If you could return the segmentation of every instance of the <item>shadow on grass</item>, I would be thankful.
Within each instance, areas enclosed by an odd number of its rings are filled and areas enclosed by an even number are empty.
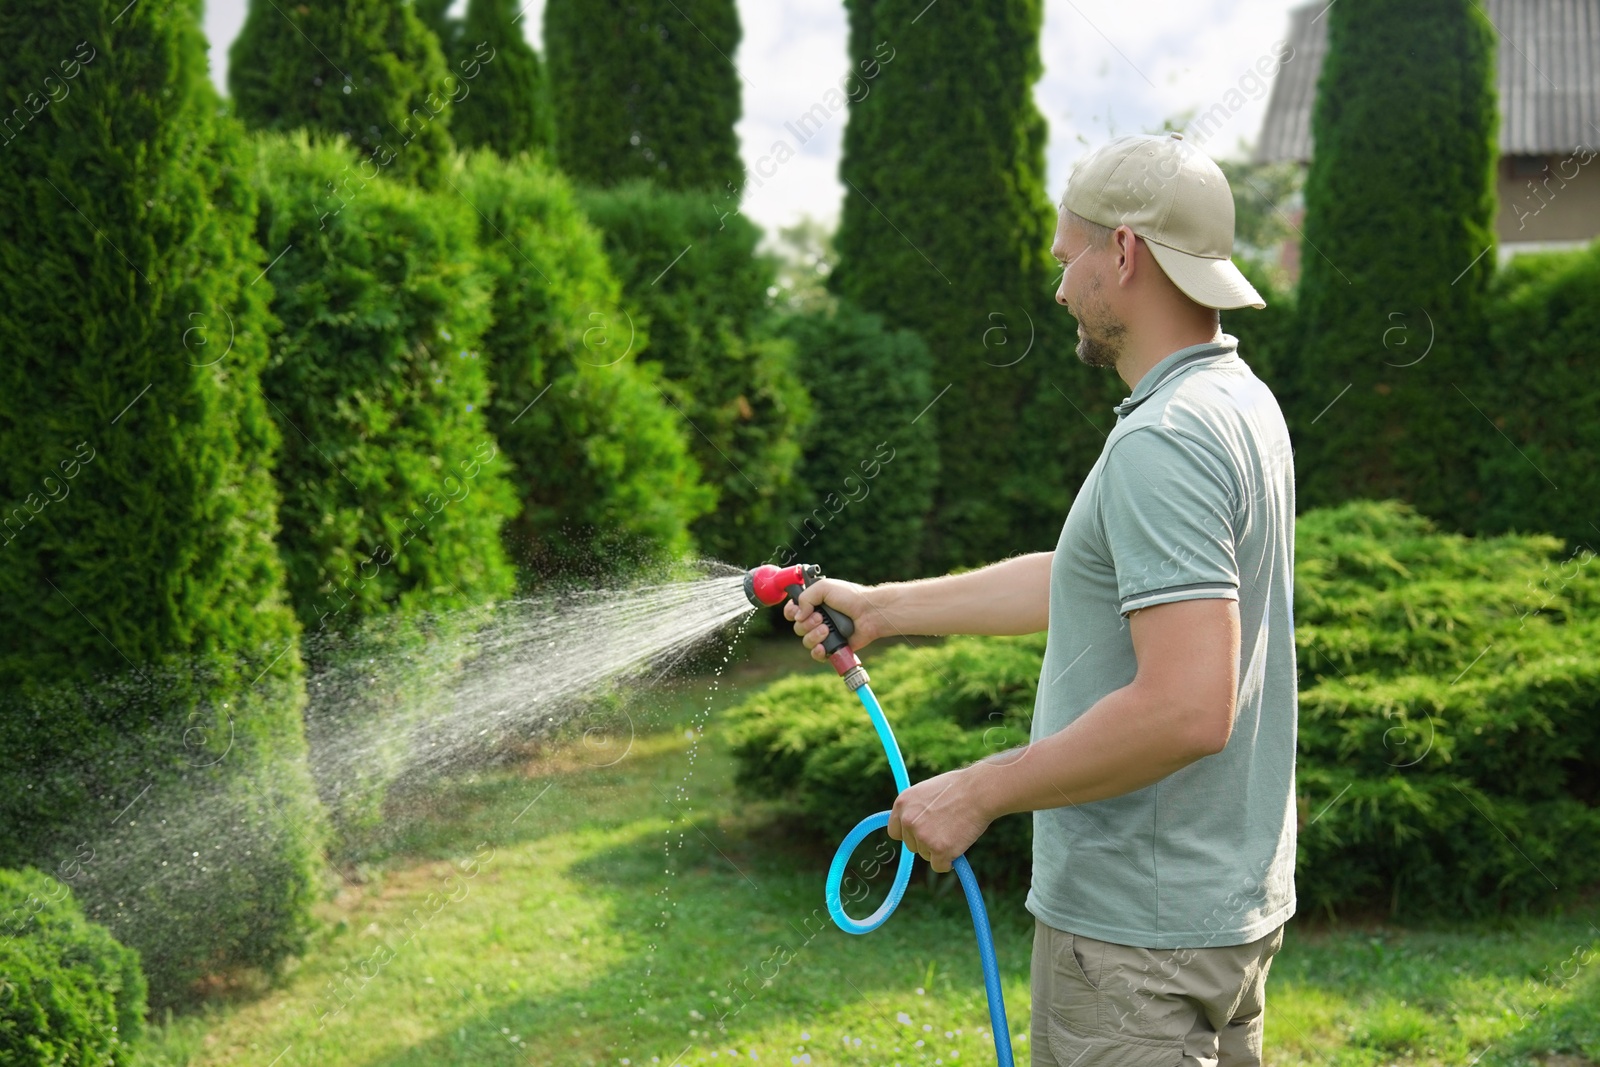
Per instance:
[[[921,860],[902,905],[883,927],[859,939],[836,929],[822,899],[831,848],[784,832],[794,827],[763,807],[719,797],[709,805],[674,798],[670,775],[657,773],[647,787],[670,832],[646,832],[590,854],[564,871],[579,880],[627,952],[626,961],[543,998],[484,998],[471,989],[453,992],[451,1031],[376,1063],[418,1067],[449,1063],[575,1063],[628,1058],[635,1064],[692,1060],[711,1051],[770,1046],[775,1032],[814,1033],[812,1048],[838,1019],[847,1036],[875,1036],[884,1043],[927,1037],[921,1027],[986,1029],[986,999],[968,911],[960,892],[929,890]],[[1015,990],[1025,990],[1033,923],[1017,894],[988,900],[1014,1031],[1026,1025],[1027,1010]],[[897,845],[880,833],[857,850],[857,867],[875,854],[889,860],[848,908],[856,916],[869,915],[888,892]],[[913,1036],[898,1017],[903,1011],[915,1023]],[[954,874],[936,876],[939,884],[954,886]]]
[[[908,1011],[918,1031],[926,1019],[937,1030],[981,1027],[985,1014],[982,979],[962,894],[931,891],[921,861],[902,906],[882,928],[858,939],[833,927],[821,897],[834,833],[807,833],[766,806],[720,796],[708,804],[672,803],[668,760],[646,777],[673,831],[638,834],[573,863],[565,873],[580,880],[627,951],[627,960],[540,999],[456,994],[453,1031],[377,1063],[416,1067],[458,1062],[493,1063],[692,1062],[714,1050],[747,1050],[810,1032],[809,1048],[853,1036],[875,1036],[884,1044],[907,1032],[898,1015]],[[1291,922],[1290,936],[1273,972],[1274,999],[1345,1005],[1337,1048],[1305,1062],[1376,1064],[1425,1054],[1457,1044],[1484,1064],[1537,1062],[1528,1057],[1593,1052],[1599,1038],[1595,997],[1569,994],[1592,988],[1597,910],[1591,902],[1565,916],[1503,921],[1494,928],[1443,922],[1431,928]],[[1015,890],[988,900],[1013,1033],[1025,1032],[1032,919]],[[1492,1042],[1452,1034],[1453,1019],[1477,1012],[1499,1017]],[[883,898],[894,869],[886,865],[850,913],[867,916]],[[1286,1042],[1292,1015],[1275,1011],[1270,1024]],[[857,866],[886,838],[880,834],[857,851]],[[937,997],[918,998],[919,984]],[[663,869],[664,838],[671,875]]]

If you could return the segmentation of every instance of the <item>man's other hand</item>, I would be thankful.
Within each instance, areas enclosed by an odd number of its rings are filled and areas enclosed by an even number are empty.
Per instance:
[[[911,786],[896,797],[887,827],[888,837],[905,842],[912,852],[927,859],[935,873],[951,872],[954,859],[963,854],[986,830],[993,819],[980,806],[972,788],[974,777],[965,768],[941,774]]]

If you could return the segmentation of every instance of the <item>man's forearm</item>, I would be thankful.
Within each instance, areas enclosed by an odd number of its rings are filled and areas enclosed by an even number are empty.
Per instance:
[[[1085,803],[1117,796],[1143,788],[1215,751],[1198,728],[1201,716],[1176,706],[1164,706],[1147,698],[1134,683],[1105,695],[1076,721],[1056,733],[1025,746],[995,754],[960,771],[971,804],[992,819],[1002,815]]]
[[[985,635],[1020,635],[1048,630],[1051,551],[1013,557],[974,571],[908,582],[890,583],[870,587],[865,595],[887,621],[891,633],[918,635],[978,634]]]

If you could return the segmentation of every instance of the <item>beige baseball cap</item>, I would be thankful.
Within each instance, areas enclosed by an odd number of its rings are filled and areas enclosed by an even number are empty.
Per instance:
[[[1061,206],[1086,220],[1110,227],[1125,225],[1145,240],[1158,264],[1175,285],[1195,302],[1214,309],[1265,308],[1265,301],[1232,262],[1235,209],[1227,179],[1215,162],[1176,131],[1169,134],[1120,136],[1090,153],[1075,166]]]

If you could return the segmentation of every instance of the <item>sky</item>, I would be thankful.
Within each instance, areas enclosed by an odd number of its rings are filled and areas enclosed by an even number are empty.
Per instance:
[[[1048,122],[1047,193],[1057,202],[1076,158],[1113,136],[1159,128],[1165,119],[1209,111],[1223,123],[1205,130],[1202,147],[1215,158],[1238,158],[1257,137],[1267,101],[1267,83],[1251,69],[1273,70],[1276,47],[1287,35],[1289,10],[1305,0],[1046,0],[1041,49],[1044,73],[1034,87],[1036,104]],[[845,115],[842,111],[801,145],[783,126],[811,108],[850,68],[843,0],[738,0],[744,36],[731,59],[743,76],[743,118],[736,127],[745,164],[752,169],[780,137],[799,150],[769,181],[749,182],[740,210],[770,232],[809,216],[834,226],[845,194],[838,172]],[[212,77],[225,93],[227,49],[243,23],[246,0],[207,0],[205,26],[210,43]],[[541,50],[543,0],[530,0],[522,21],[530,41]],[[937,4],[973,0],[935,0],[917,19],[937,18]],[[893,45],[913,44],[917,27],[913,23]]]

